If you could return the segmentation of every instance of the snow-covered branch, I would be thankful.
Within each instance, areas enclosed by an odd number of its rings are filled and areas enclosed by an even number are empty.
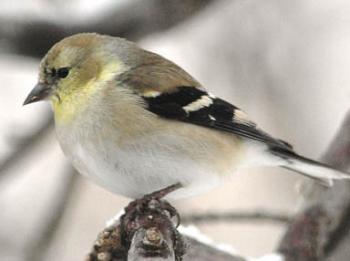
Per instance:
[[[125,208],[125,213],[113,224],[104,229],[99,235],[86,261],[96,261],[127,260],[131,261],[140,260],[160,260],[164,261],[177,260],[199,260],[204,261],[208,260],[227,261],[245,261],[246,259],[239,257],[218,249],[214,246],[204,243],[193,237],[194,233],[190,236],[181,235],[178,229],[179,218],[175,209],[167,202],[161,199],[164,195],[179,187],[175,185],[133,201]]]

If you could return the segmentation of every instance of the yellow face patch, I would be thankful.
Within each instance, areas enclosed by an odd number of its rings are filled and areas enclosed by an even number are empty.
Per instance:
[[[93,100],[98,91],[102,89],[105,86],[106,82],[113,80],[115,76],[125,70],[124,66],[120,63],[116,61],[111,62],[107,64],[99,64],[94,60],[90,59],[89,62],[86,62],[80,65],[79,69],[72,68],[70,74],[67,78],[60,81],[57,87],[57,95],[52,95],[51,99],[54,111],[56,123],[61,124],[66,124],[70,122],[85,110]]]

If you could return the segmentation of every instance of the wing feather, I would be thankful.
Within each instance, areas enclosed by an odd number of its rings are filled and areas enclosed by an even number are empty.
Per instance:
[[[161,117],[182,121],[227,132],[233,133],[242,137],[266,143],[272,147],[277,147],[289,150],[292,149],[290,145],[282,140],[276,139],[258,128],[256,124],[250,120],[244,112],[235,106],[227,102],[208,93],[202,89],[199,89],[195,87],[181,86],[176,88],[176,90],[168,93],[163,93],[155,97],[142,96],[146,103],[146,108]]]

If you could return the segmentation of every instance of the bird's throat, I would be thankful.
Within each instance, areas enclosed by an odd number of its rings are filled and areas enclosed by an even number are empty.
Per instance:
[[[85,86],[78,91],[73,91],[69,93],[61,92],[51,98],[51,100],[54,112],[55,120],[56,124],[68,124],[81,114],[89,105],[97,90],[97,89],[94,83],[90,82]]]

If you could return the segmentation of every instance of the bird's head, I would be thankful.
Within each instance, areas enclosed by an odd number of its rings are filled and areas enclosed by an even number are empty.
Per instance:
[[[118,56],[118,48],[125,44],[130,45],[130,43],[126,43],[123,39],[113,38],[92,33],[84,33],[71,36],[64,39],[53,46],[42,60],[40,64],[39,80],[35,87],[25,100],[24,104],[27,104],[47,99],[49,99],[55,102],[60,102],[70,97],[75,92],[83,93],[92,85],[99,87],[95,83],[98,81],[104,81],[108,80],[116,74],[121,73],[126,66],[122,58]]]
[[[64,108],[66,114],[80,107],[90,99],[99,88],[103,88],[105,82],[115,79],[116,75],[120,74],[126,70],[129,57],[123,58],[128,53],[130,49],[136,49],[133,44],[122,39],[113,37],[100,35],[93,33],[82,33],[65,38],[53,46],[42,60],[40,66],[39,78],[37,84],[24,101],[24,105],[43,100],[49,100],[53,103],[54,111]]]

